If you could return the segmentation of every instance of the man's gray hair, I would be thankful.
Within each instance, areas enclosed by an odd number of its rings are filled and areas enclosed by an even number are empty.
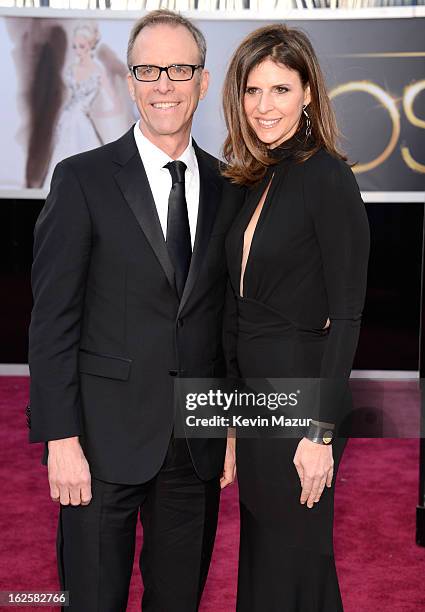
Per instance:
[[[135,42],[138,35],[144,28],[161,24],[176,26],[180,25],[186,28],[193,36],[198,47],[200,58],[199,63],[204,65],[206,56],[206,41],[204,36],[200,30],[188,19],[179,14],[169,10],[163,9],[158,9],[150,12],[135,23],[131,31],[128,43],[127,54],[127,64],[130,70],[132,63],[132,53]]]

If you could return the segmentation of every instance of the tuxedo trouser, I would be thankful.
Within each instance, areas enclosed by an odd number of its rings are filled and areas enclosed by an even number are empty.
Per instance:
[[[204,482],[196,475],[185,439],[172,438],[163,464],[157,475],[148,482],[137,485],[115,484],[92,478],[92,501],[86,506],[60,506],[57,540],[57,553],[60,589],[69,591],[70,605],[62,610],[70,612],[125,612],[127,603],[135,550],[135,536],[139,512],[143,530],[143,545],[139,561],[144,587],[142,606],[143,612],[195,612],[198,608],[208,571],[216,532],[220,491],[219,477]]]

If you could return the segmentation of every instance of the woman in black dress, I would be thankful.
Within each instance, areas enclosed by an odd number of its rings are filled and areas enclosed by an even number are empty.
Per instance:
[[[224,112],[229,133],[223,150],[228,163],[225,173],[233,183],[246,186],[246,200],[228,235],[226,243],[230,279],[237,306],[237,338],[234,362],[241,377],[348,379],[356,350],[366,289],[369,231],[366,213],[354,175],[336,146],[337,131],[334,117],[315,52],[304,33],[281,25],[271,25],[252,32],[241,44],[231,60],[224,87]],[[237,612],[338,612],[343,609],[333,555],[333,481],[346,441],[333,434],[345,408],[344,396],[330,393],[320,407],[320,420],[314,421],[301,439],[238,439],[237,461],[240,492],[241,530]]]

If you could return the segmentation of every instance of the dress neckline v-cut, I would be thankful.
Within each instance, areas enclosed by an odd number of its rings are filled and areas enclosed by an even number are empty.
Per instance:
[[[242,234],[242,251],[240,263],[239,288],[239,297],[243,299],[246,295],[244,283],[246,277],[246,273],[251,256],[252,248],[259,223],[263,215],[268,199],[275,174],[274,172],[273,172],[253,212],[249,218],[248,222]],[[247,232],[255,215],[257,215],[249,243],[245,244]],[[261,207],[259,211],[260,204]]]

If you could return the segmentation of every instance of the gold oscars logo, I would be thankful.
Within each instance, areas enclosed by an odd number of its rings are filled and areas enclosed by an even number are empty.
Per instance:
[[[373,169],[385,162],[392,153],[397,145],[400,135],[400,112],[394,99],[381,87],[370,81],[353,81],[339,85],[331,90],[330,94],[331,100],[340,95],[355,92],[363,92],[372,96],[388,113],[391,119],[392,129],[389,139],[383,151],[371,161],[357,164],[353,169],[355,173],[359,174]],[[420,128],[425,129],[425,120],[418,117],[414,111],[414,102],[419,93],[425,89],[425,80],[421,80],[409,85],[404,88],[402,100],[403,110],[409,122],[413,125]],[[425,174],[425,164],[421,163],[413,158],[408,146],[401,145],[400,149],[402,157],[407,166],[413,171]]]

